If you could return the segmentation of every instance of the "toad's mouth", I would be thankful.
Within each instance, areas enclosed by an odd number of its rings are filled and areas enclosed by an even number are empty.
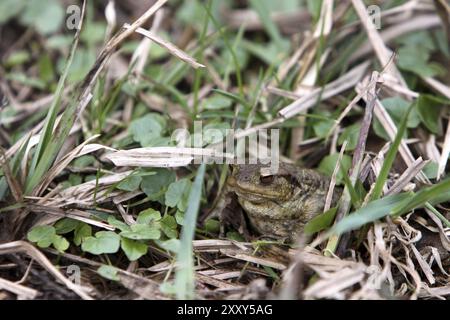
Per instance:
[[[243,188],[239,186],[235,187],[235,192],[238,196],[243,198],[254,203],[261,203],[269,201],[274,201],[274,202],[286,200],[286,195],[280,192],[275,192],[272,190],[262,190],[254,188],[250,189]]]
[[[267,207],[277,207],[282,206],[282,205],[286,200],[281,197],[276,197],[272,195],[268,196],[264,194],[255,193],[251,193],[246,190],[247,191],[241,192],[242,191],[236,189],[235,192],[238,197],[239,201],[244,201],[251,204],[255,206],[259,206],[263,205]]]
[[[261,203],[266,202],[270,200],[276,201],[283,201],[289,199],[291,195],[290,193],[283,192],[274,188],[263,187],[256,185],[239,182],[239,183],[232,177],[228,179],[228,183],[233,189],[233,190],[238,196],[255,203]]]
[[[235,191],[239,198],[245,200],[254,204],[261,204],[266,203],[271,200],[266,196],[261,194],[255,193],[250,193],[247,191],[242,192],[241,190],[237,190]]]

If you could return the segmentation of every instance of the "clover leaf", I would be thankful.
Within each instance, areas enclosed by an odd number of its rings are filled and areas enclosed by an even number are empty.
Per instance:
[[[123,237],[134,240],[150,240],[159,239],[161,235],[159,230],[156,226],[152,226],[144,224],[135,224],[130,226],[131,230],[125,231],[123,231],[119,234]]]
[[[165,195],[165,204],[170,207],[176,207],[182,211],[185,211],[187,207],[187,201],[190,190],[192,184],[190,180],[186,179],[181,179],[171,183],[169,186]]]
[[[56,236],[56,232],[54,227],[45,225],[40,225],[42,226],[37,226],[32,229],[32,230],[28,232],[27,237],[29,241],[37,243],[38,247],[44,248],[49,247],[53,242],[54,237]]]
[[[141,242],[123,237],[122,236],[121,243],[121,247],[130,261],[134,261],[138,259],[142,256],[146,254],[148,249],[147,245]]]
[[[161,219],[161,229],[166,236],[170,238],[175,238],[178,236],[177,225],[176,219],[172,216],[167,214]]]
[[[92,234],[92,227],[89,225],[85,223],[80,223],[75,230],[74,235],[74,240],[73,238],[74,243],[78,246],[81,245],[82,241],[86,238],[91,236]]]
[[[137,218],[136,222],[139,224],[149,224],[154,221],[158,221],[161,220],[161,216],[160,212],[151,208],[145,210],[140,212]]]
[[[120,244],[120,236],[113,232],[109,231],[100,231],[95,234],[95,237],[90,236],[85,238],[82,244],[82,250],[97,255],[107,253],[114,253],[118,251]]]
[[[119,269],[115,267],[107,265],[103,265],[98,268],[97,273],[104,277],[104,278],[115,281],[119,281],[120,279],[118,275],[118,273]]]

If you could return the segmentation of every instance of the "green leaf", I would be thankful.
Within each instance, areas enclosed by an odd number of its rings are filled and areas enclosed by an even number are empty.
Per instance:
[[[323,138],[327,137],[329,133],[333,126],[334,126],[335,122],[333,119],[327,119],[325,118],[320,120],[313,123],[313,129],[316,137]],[[321,117],[329,117],[330,113],[328,112],[320,111],[315,114]]]
[[[96,255],[107,253],[116,253],[120,246],[120,236],[113,232],[109,231],[100,231],[95,234],[95,237],[86,237],[82,243],[82,250]]]
[[[142,180],[141,176],[132,174],[121,181],[116,187],[120,190],[132,192],[137,190]]]
[[[310,235],[323,230],[327,228],[332,225],[335,216],[337,211],[337,207],[332,207],[334,208],[331,208],[327,211],[317,216],[312,219],[305,225],[304,230],[305,234]]]
[[[443,29],[438,29],[433,32],[434,34],[437,46],[441,53],[448,59],[450,58],[450,45],[447,39],[446,33]]]
[[[35,27],[38,32],[42,34],[48,34],[57,31],[61,26],[63,22],[65,13],[61,3],[55,0],[29,0],[24,12],[20,17],[20,21],[25,24],[29,26]]]
[[[176,176],[174,171],[163,168],[155,168],[154,170],[156,174],[150,176],[146,176],[142,177],[141,187],[142,191],[146,194],[149,199],[153,201],[160,200],[164,199],[163,194],[171,183],[175,181]]]
[[[339,160],[339,155],[338,153],[334,153],[323,158],[319,165],[318,170],[320,172],[326,175],[331,177],[335,168],[338,158]],[[338,173],[336,177],[336,182],[337,184],[341,184],[343,179],[343,172],[348,172],[349,169],[351,165],[351,161],[352,161],[350,156],[344,154],[341,161],[341,169]]]
[[[226,238],[231,240],[240,242],[244,242],[245,240],[241,234],[239,232],[235,231],[230,231],[226,233]]]
[[[381,100],[381,102],[389,114],[392,118],[394,122],[397,127],[399,126],[402,120],[404,115],[408,110],[411,105],[411,103],[399,97],[392,97]],[[420,119],[419,114],[416,107],[413,107],[409,114],[407,124],[407,128],[416,128],[420,123]],[[384,128],[376,117],[373,122],[373,128],[376,134],[380,137],[387,141],[390,141],[390,137],[386,132]],[[407,132],[404,133],[403,139],[407,137]]]
[[[127,231],[131,230],[129,225],[117,219],[113,216],[109,216],[107,221],[108,221],[109,224],[118,229],[122,231]]]
[[[53,245],[58,251],[63,252],[69,248],[69,242],[63,237],[59,235],[54,235],[52,242]]]
[[[166,236],[170,238],[176,238],[178,235],[177,227],[177,223],[174,217],[170,215],[166,214],[161,220],[161,229]]]
[[[92,234],[92,228],[89,224],[85,223],[79,223],[79,224],[75,230],[74,235],[74,242],[77,246],[81,245],[82,241],[84,241],[84,239],[91,236]]]
[[[94,157],[91,155],[87,155],[76,158],[72,163],[72,166],[76,168],[82,169],[93,165],[96,161],[95,157]]]
[[[166,206],[173,207],[178,207],[181,211],[185,211],[186,207],[186,201],[183,204],[183,195],[185,199],[187,194],[188,196],[191,186],[191,181],[187,179],[181,179],[170,184],[165,195],[165,202]]]
[[[1,1],[0,2],[0,24],[4,24],[9,20],[19,14],[23,9],[27,3],[28,0],[3,0]]]
[[[49,247],[53,242],[53,240],[56,234],[55,228],[53,226],[41,225],[42,226],[37,226],[28,232],[27,237],[29,241],[37,243],[38,246],[44,248]]]
[[[180,240],[175,238],[170,239],[165,241],[157,241],[158,246],[159,246],[165,250],[170,251],[174,253],[178,253],[179,252],[180,244]]]
[[[65,49],[70,46],[70,45],[72,41],[72,37],[68,35],[60,35],[56,34],[56,35],[51,36],[46,39],[46,44],[47,48],[52,49],[58,49],[62,50]]]
[[[47,83],[51,82],[53,80],[54,76],[54,72],[53,63],[49,55],[47,54],[43,54],[39,59],[38,63],[40,78]]]
[[[55,223],[54,227],[55,227],[57,235],[58,234],[65,234],[73,231],[78,227],[79,223],[79,221],[74,219],[68,218],[63,218]]]
[[[105,32],[107,27],[106,23],[102,22],[96,22],[90,21],[88,20],[83,27],[83,29],[80,36],[81,40],[91,46],[97,44],[95,43],[100,43],[104,40],[105,36]]]
[[[161,213],[158,211],[152,208],[150,208],[140,212],[137,218],[136,222],[139,224],[149,224],[153,222],[161,220]]]
[[[146,210],[140,212],[136,220],[137,223],[142,224],[149,224],[153,222],[161,220],[161,213],[154,209],[150,208]]]
[[[128,238],[134,240],[150,240],[159,239],[161,235],[160,231],[157,227],[144,224],[133,224],[135,225],[131,225],[131,230],[127,231],[123,231],[119,234],[123,237]]]
[[[419,76],[426,77],[432,77],[438,75],[442,73],[442,68],[436,63],[428,63],[429,58],[430,54],[429,50],[420,46],[414,47],[407,46],[399,49],[398,54],[398,65],[401,69],[412,72]]]
[[[184,1],[180,3],[180,7],[176,11],[176,19],[186,24],[193,25],[196,29],[200,30],[202,23],[205,19],[204,17],[205,13],[204,10],[197,0],[193,0],[189,1]]]
[[[178,210],[175,214],[175,218],[177,222],[179,225],[183,225],[184,221],[184,212]]]
[[[177,293],[177,289],[173,282],[166,281],[162,283],[161,283],[159,287],[159,290],[163,293],[169,296],[175,296]]]
[[[436,179],[437,175],[438,165],[439,164],[433,161],[428,162],[423,169],[424,174],[430,179]]]
[[[418,47],[427,52],[430,52],[436,49],[436,47],[433,41],[433,37],[426,31],[420,31],[416,32],[408,33],[400,37],[397,42],[402,45],[409,48]]]
[[[147,245],[143,243],[138,241],[132,240],[126,238],[122,238],[121,241],[121,247],[124,252],[129,260],[132,261],[138,260],[138,259],[147,253],[148,247]]]
[[[67,79],[69,83],[75,83],[81,81],[87,74],[95,62],[95,51],[89,50],[85,48],[79,48],[74,58],[73,63],[70,67],[68,77]],[[63,62],[62,60],[58,62],[57,69],[62,71]]]
[[[220,222],[217,220],[213,219],[209,219],[205,221],[205,229],[207,232],[214,233],[218,233],[220,230]]]
[[[204,109],[209,110],[218,110],[228,108],[231,106],[231,101],[227,97],[217,94],[215,94],[205,99],[204,100],[202,104]]]
[[[6,67],[12,67],[23,64],[29,61],[31,57],[30,58],[30,53],[24,50],[18,50],[16,51],[11,53],[4,63]]]
[[[227,134],[227,130],[231,129],[228,123],[224,122],[210,122],[203,127],[202,140],[203,138],[203,146],[207,146],[207,145],[221,142],[223,143],[225,142],[224,138],[225,138]],[[196,144],[199,145],[200,143]]]
[[[411,105],[411,102],[407,101],[400,97],[392,97],[381,100],[383,105],[387,111],[391,116],[396,124],[400,124],[404,116],[408,111]],[[416,108],[413,107],[409,114],[407,122],[407,128],[416,128],[420,123],[420,118]]]
[[[166,121],[164,117],[157,113],[150,113],[145,116],[141,118],[132,121],[130,125],[129,130],[132,136],[133,136],[133,140],[140,143],[142,147],[150,147],[155,145],[153,140],[160,138],[165,131],[167,126]]]
[[[361,124],[357,123],[354,124],[349,126],[344,129],[338,140],[338,144],[341,145],[343,144],[346,139],[348,142],[346,149],[350,151],[355,149],[358,141],[360,129],[361,129]]]
[[[81,175],[75,174],[70,174],[68,180],[65,182],[70,182],[68,183],[72,186],[75,186],[80,184],[82,183],[82,179]]]
[[[107,279],[115,281],[119,281],[120,279],[118,275],[118,271],[120,270],[112,266],[107,265],[103,265],[98,268],[97,273],[101,275],[103,277]]]
[[[46,83],[41,79],[32,77],[23,73],[19,72],[17,72],[13,73],[7,74],[5,78],[14,82],[17,82],[26,86],[32,87],[40,90],[44,90],[46,87]]]
[[[428,130],[438,135],[442,135],[443,130],[442,123],[440,118],[444,105],[449,105],[449,102],[435,97],[430,95],[421,94],[416,101],[418,113],[422,121]]]

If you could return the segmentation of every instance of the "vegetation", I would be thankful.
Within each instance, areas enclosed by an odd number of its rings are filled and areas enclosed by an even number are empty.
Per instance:
[[[0,5],[0,261],[0,278],[12,283],[24,279],[10,290],[0,291],[0,297],[34,299],[175,298],[238,299],[271,298],[344,299],[443,298],[450,296],[450,237],[450,181],[448,177],[450,142],[450,7],[445,0],[421,1],[386,0],[368,8],[370,1],[296,0],[241,0],[143,1],[87,1],[74,6],[63,0],[1,0]],[[331,193],[335,186],[345,189],[337,206],[329,208],[307,224],[304,236],[294,245],[259,237],[248,226],[225,224],[214,213],[223,198],[229,166],[221,163],[197,163],[187,151],[207,152],[234,128],[233,140],[243,140],[258,129],[278,129],[281,160],[316,169],[332,179]],[[220,214],[236,215],[241,210],[236,202]],[[191,134],[184,139],[178,129],[185,129]]]

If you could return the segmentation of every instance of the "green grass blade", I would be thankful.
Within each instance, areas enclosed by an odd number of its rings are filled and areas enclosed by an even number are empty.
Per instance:
[[[437,184],[430,187],[424,189],[415,194],[411,200],[407,203],[401,205],[394,209],[393,215],[400,215],[410,211],[413,209],[424,206],[427,203],[434,200],[439,199],[440,202],[446,202],[450,200],[450,193],[448,192],[450,189],[450,177],[449,179],[444,180]],[[446,197],[441,197],[442,194],[446,195]]]
[[[217,93],[236,102],[241,104],[246,108],[250,108],[249,104],[243,99],[239,96],[229,92],[219,89],[213,89],[212,91]]]
[[[394,161],[403,136],[405,132],[407,127],[407,123],[409,115],[414,105],[411,105],[408,109],[407,113],[404,116],[399,127],[395,138],[391,146],[388,151],[382,167],[379,174],[372,193],[371,200],[379,199],[382,193],[383,187],[385,184]]]
[[[425,206],[431,209],[448,227],[450,224],[440,213],[436,214],[437,210],[432,210],[433,209],[429,202],[437,199],[438,196],[440,203],[450,201],[450,179],[447,179],[437,184],[422,190],[415,194],[413,192],[403,193],[388,196],[371,202],[366,206],[356,211],[352,214],[346,217],[337,224],[330,230],[329,235],[334,234],[341,234],[351,230],[355,230],[366,224],[380,219],[388,215],[397,216],[410,212],[411,210]],[[439,197],[444,193],[447,197]]]
[[[425,207],[428,209],[442,221],[447,228],[450,228],[450,221],[446,219],[444,215],[442,214],[436,209],[428,202],[426,204],[425,202]],[[450,199],[450,196],[449,197]]]
[[[241,68],[238,60],[235,51],[229,42],[226,33],[222,30],[220,25],[211,12],[210,8],[209,8],[204,5],[203,5],[205,10],[210,18],[212,22],[217,29],[222,38],[227,49],[230,51],[236,71],[236,76],[237,84],[239,89],[239,93],[242,99],[244,99],[245,95],[244,94],[243,82],[242,81]]]
[[[388,196],[371,202],[366,206],[345,217],[330,230],[328,234],[329,236],[333,234],[339,235],[352,230],[356,230],[366,224],[380,219],[390,214],[394,209],[400,205],[403,205],[407,202],[411,201],[413,194],[412,192],[408,193],[402,193]]]
[[[332,225],[333,222],[337,211],[337,207],[332,207],[334,208],[331,208],[327,211],[317,216],[312,219],[305,225],[304,229],[304,233],[308,235],[310,235],[323,230],[327,228]]]
[[[43,128],[41,132],[40,139],[35,151],[32,162],[30,166],[29,172],[29,176],[33,176],[36,167],[42,156],[46,151],[47,146],[51,138],[55,124],[56,119],[64,90],[65,85],[67,77],[75,55],[76,50],[78,46],[79,39],[81,28],[79,28],[76,33],[74,37],[69,55],[67,60],[62,74],[60,78],[53,98],[52,103],[48,111]],[[83,20],[84,8],[83,9],[81,20]]]
[[[184,220],[183,228],[181,234],[181,240],[180,249],[177,256],[177,268],[175,280],[175,284],[177,291],[177,299],[190,299],[194,298],[195,292],[195,277],[193,259],[193,252],[192,242],[194,238],[198,212],[201,198],[203,180],[205,172],[205,164],[201,164],[199,168],[189,196],[188,204]]]
[[[343,165],[341,161],[340,167],[340,171],[342,172],[343,181],[345,185],[345,186],[348,190],[352,204],[354,208],[358,208],[361,204],[362,200],[358,195],[350,179],[350,178],[345,170],[343,170]]]
[[[10,165],[13,176],[17,176],[19,172],[20,167],[20,163],[22,160],[24,156],[30,140],[31,136],[30,134],[25,140],[22,145],[18,151],[12,159]],[[0,201],[2,201],[6,195],[9,188],[8,184],[5,177],[1,177],[0,180]]]
[[[39,182],[44,174],[50,167],[61,147],[67,135],[58,135],[58,128],[54,129],[57,115],[59,110],[59,106],[65,83],[71,65],[78,45],[81,31],[81,24],[74,37],[69,56],[64,70],[58,84],[54,99],[47,116],[32,162],[27,178],[25,190],[25,194],[29,194]],[[67,112],[67,109],[63,114],[61,121],[57,127],[65,126],[64,116]],[[86,2],[83,2],[83,7],[81,17],[81,21],[83,21]],[[60,140],[57,144],[54,143],[55,138]],[[71,123],[69,129],[73,126]]]
[[[263,25],[270,37],[273,42],[276,43],[277,47],[281,50],[283,49],[283,39],[276,25],[273,21],[270,15],[271,14],[270,10],[266,6],[264,1],[258,0],[250,0],[251,7],[257,12],[260,18]]]

